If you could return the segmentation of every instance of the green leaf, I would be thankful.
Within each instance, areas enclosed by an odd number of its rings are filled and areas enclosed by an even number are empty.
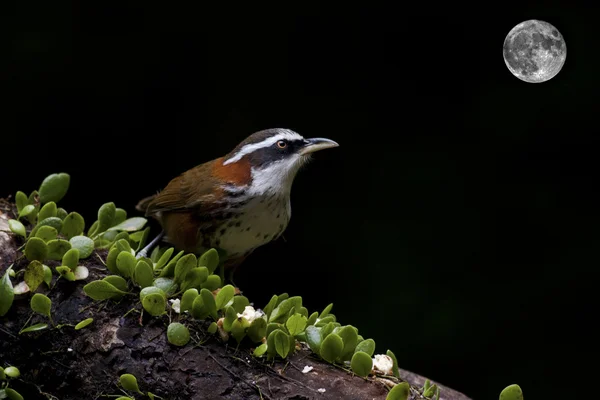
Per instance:
[[[104,203],[99,209],[98,214],[98,226],[95,234],[104,232],[113,225],[113,221],[115,217],[116,210],[116,206],[113,202]]]
[[[31,309],[35,312],[48,317],[51,317],[51,306],[52,302],[48,297],[39,293],[35,293],[31,299],[30,303]]]
[[[207,331],[209,334],[213,334],[217,332],[218,328],[218,327],[217,323],[213,321],[209,326],[207,329]]]
[[[264,355],[267,350],[267,344],[265,343],[263,343],[254,350],[253,355],[253,356],[258,357],[262,357],[260,356]]]
[[[233,321],[231,328],[231,334],[237,342],[239,344],[243,339],[246,335],[246,330],[244,326],[240,320],[237,319]]]
[[[148,227],[142,231],[140,231],[130,234],[130,239],[138,243],[136,250],[136,252],[142,250],[146,243],[150,232],[150,227]],[[153,263],[149,263],[149,265],[153,265]]]
[[[177,286],[172,279],[159,277],[154,280],[154,286],[161,288],[166,295],[169,296],[173,294],[174,294],[177,289]]]
[[[79,259],[79,251],[78,249],[74,249],[72,248],[65,253],[62,258],[62,265],[69,267],[70,269],[74,269],[77,267]]]
[[[321,344],[320,354],[323,359],[329,363],[333,363],[342,353],[344,346],[343,339],[338,335],[333,333],[324,338]]]
[[[120,253],[121,251],[115,246],[109,250],[106,261],[106,265],[109,271],[113,274],[119,274],[120,272],[117,266],[117,257]]]
[[[250,325],[247,331],[247,334],[250,339],[251,340],[256,343],[261,341],[266,335],[267,327],[267,321],[263,318],[256,318]]]
[[[91,282],[87,284],[83,287],[84,292],[90,297],[95,300],[103,300],[122,296],[127,293],[118,289],[110,283],[104,280],[97,280]]]
[[[386,397],[386,400],[407,400],[410,393],[410,387],[408,383],[407,382],[403,382],[394,386],[390,391]]]
[[[217,310],[216,305],[215,298],[211,292],[207,289],[201,289],[200,291],[200,295],[202,298],[204,306],[207,310],[209,314],[213,319],[217,320],[218,318]]]
[[[116,208],[115,212],[115,216],[113,221],[113,225],[117,225],[122,223],[123,222],[127,219],[127,211],[121,208]]]
[[[314,353],[319,354],[322,341],[321,332],[321,328],[318,328],[313,325],[307,326],[305,331],[307,342],[310,348]]]
[[[40,261],[44,261],[47,257],[48,253],[48,247],[45,242],[41,239],[36,237],[30,237],[27,241],[24,251],[26,258],[31,261],[36,260]]]
[[[214,272],[217,267],[219,263],[219,256],[217,250],[212,248],[207,251],[201,255],[201,256],[198,260],[198,267],[204,266],[208,268],[210,275]]]
[[[223,322],[223,329],[228,332],[230,332],[231,331],[233,322],[237,319],[237,314],[234,308],[230,306],[226,308],[225,312],[225,316]]]
[[[134,232],[142,229],[147,222],[147,219],[142,217],[134,217],[126,220],[118,224],[107,229],[109,231],[113,230],[120,231]]]
[[[91,225],[91,226],[88,231],[88,232],[87,236],[92,237],[97,233],[97,229],[99,224],[97,220]]]
[[[204,305],[202,297],[203,296],[197,295],[192,304],[191,313],[194,318],[199,319],[203,319],[207,318],[209,314],[208,310]]]
[[[79,213],[75,212],[70,212],[63,220],[63,227],[61,233],[70,239],[76,236],[82,235],[85,229],[85,222],[83,217]]]
[[[43,281],[48,285],[46,286],[50,287],[52,280],[52,272],[50,268],[46,265],[42,265],[44,274]]]
[[[154,278],[153,268],[146,262],[143,260],[138,260],[138,261],[135,267],[134,274],[134,281],[142,288],[152,286]]]
[[[23,396],[15,390],[11,388],[5,388],[4,390],[8,399],[11,400],[24,400]]]
[[[6,376],[4,372],[4,368],[0,367],[0,381],[6,380]],[[0,398],[1,400],[1,396]]]
[[[344,345],[341,357],[342,361],[350,359],[357,345],[358,337],[356,328],[350,325],[345,326],[340,328],[336,333],[342,338]]]
[[[307,326],[310,325],[314,325],[317,320],[319,313],[315,311],[310,316],[307,321]]]
[[[58,235],[58,231],[53,227],[48,225],[44,226],[42,226],[36,230],[36,232],[35,236],[39,238],[40,238],[46,242],[56,239]]]
[[[154,270],[158,270],[162,268],[166,265],[172,255],[174,251],[174,248],[170,247],[172,248],[167,249],[160,257],[154,266]],[[158,247],[155,248],[158,249]]]
[[[190,270],[186,275],[185,279],[182,285],[182,289],[193,288],[197,288],[201,286],[201,284],[205,282],[208,276],[208,269],[205,267],[195,267]]]
[[[250,304],[250,303],[248,298],[242,295],[237,295],[239,296],[234,296],[232,305],[236,312],[241,313],[246,309],[244,308]]]
[[[37,323],[21,330],[19,333],[20,334],[30,332],[38,331],[46,329],[48,326],[48,324],[44,323]]]
[[[15,200],[17,208],[18,213],[20,213],[23,208],[29,204],[28,198],[26,194],[25,193],[21,191],[17,191],[15,196]]]
[[[515,384],[512,384],[503,389],[500,395],[499,399],[502,400],[523,400],[523,394],[522,390],[519,385]]]
[[[286,326],[290,334],[290,335],[294,336],[304,331],[306,326],[307,318],[300,314],[296,313],[289,318],[286,322]]]
[[[281,302],[289,298],[289,297],[288,293],[283,293],[279,295],[278,296],[277,302],[274,307],[276,307],[281,304]]]
[[[192,306],[195,299],[199,294],[197,289],[195,288],[190,288],[185,291],[182,296],[180,303],[180,313],[183,313],[184,311],[188,311],[192,309]]]
[[[217,275],[213,274],[208,276],[205,282],[201,284],[201,288],[209,290],[209,291],[213,291],[217,289],[221,286],[221,278]]]
[[[394,377],[399,378],[399,373],[397,358],[391,350],[387,350],[386,354],[392,359],[393,363],[392,372]]]
[[[217,294],[215,299],[217,311],[223,309],[233,298],[235,294],[235,287],[229,284],[221,288]]]
[[[92,318],[88,318],[80,322],[76,325],[74,329],[77,330],[83,329],[84,328],[93,322],[94,319]]]
[[[436,391],[439,391],[439,389],[437,385],[435,384],[432,385],[427,387],[427,389],[424,389],[423,392],[423,397],[430,398],[434,395],[435,395]]]
[[[140,300],[142,303],[144,299],[147,295],[154,294],[161,294],[166,300],[166,297],[165,292],[161,289],[155,286],[148,286],[150,287],[143,288],[140,292]]]
[[[40,261],[34,260],[26,267],[24,275],[24,280],[29,287],[31,292],[34,292],[44,280],[44,272],[43,265]]]
[[[351,368],[354,373],[362,377],[367,377],[371,371],[373,366],[373,361],[370,355],[361,351],[359,351],[354,353],[351,360]]]
[[[9,271],[13,269],[11,265],[5,272],[0,283],[0,316],[4,316],[8,311],[11,307],[14,299],[14,295],[13,286],[9,275]]]
[[[64,221],[64,220],[67,216],[68,215],[67,211],[63,208],[59,207],[57,210],[57,212],[56,216],[65,222]]]
[[[66,173],[56,173],[48,176],[44,179],[39,189],[39,195],[41,203],[55,202],[59,202],[64,196],[67,192],[69,187],[70,181],[70,175]]]
[[[29,221],[33,223],[34,218],[37,216],[37,212],[36,208],[33,204],[29,204],[24,207],[23,208],[19,213],[18,218],[20,219],[24,217],[26,217]]]
[[[372,339],[367,339],[358,343],[356,347],[355,352],[357,352],[361,351],[366,353],[370,356],[373,356],[375,349],[375,341]]]
[[[53,260],[61,260],[65,253],[72,247],[70,242],[66,240],[60,239],[55,239],[47,242],[48,249],[48,253],[47,258]]]
[[[322,327],[334,321],[333,317],[332,316],[328,316],[324,318],[319,320],[320,321],[316,322],[315,326],[320,327]]]
[[[177,261],[174,272],[175,283],[179,283],[183,282],[186,276],[189,271],[196,267],[197,262],[197,258],[194,254],[190,253],[182,257]]]
[[[116,263],[120,274],[121,275],[126,278],[132,277],[135,269],[136,263],[136,259],[134,255],[127,251],[121,251],[117,257]]]
[[[42,220],[38,223],[32,231],[30,235],[35,236],[38,230],[43,226],[51,226],[53,227],[60,233],[62,229],[63,223],[61,219],[57,217],[50,217]]]
[[[118,275],[109,275],[105,277],[104,276],[103,280],[111,284],[118,289],[125,292],[128,291],[127,281],[122,277]]]
[[[62,277],[69,281],[75,281],[76,279],[74,272],[69,267],[65,266],[58,266],[57,265],[56,270],[60,275]]]
[[[167,331],[167,336],[169,343],[170,343],[176,346],[183,346],[187,344],[190,339],[190,334],[188,328],[184,325],[178,322],[174,322],[169,324]]]
[[[333,306],[333,303],[330,303],[329,305],[325,307],[325,308],[321,313],[319,316],[319,319],[322,319],[326,317],[330,312]]]
[[[143,307],[150,315],[155,316],[159,316],[165,313],[166,304],[166,300],[164,296],[158,293],[153,293],[145,296],[142,302]]]
[[[54,217],[56,217],[57,213],[57,207],[55,202],[51,201],[50,201],[43,206],[38,213],[38,216],[39,220],[43,220],[47,218]]]
[[[273,342],[274,340],[275,347],[277,354],[279,354],[281,358],[285,358],[289,352],[290,348],[290,343],[289,336],[284,332],[280,330],[277,330],[273,332],[274,337]]]
[[[12,219],[8,220],[9,229],[14,233],[25,238],[26,236],[26,230],[24,226],[20,221]]]
[[[92,253],[94,249],[94,243],[89,237],[81,235],[71,237],[69,241],[73,249],[77,249],[79,252],[79,258],[84,259],[88,258]]]
[[[269,302],[265,307],[263,311],[264,311],[268,318],[270,318],[270,316],[273,310],[277,304],[278,300],[278,296],[277,295],[273,295]]]
[[[302,300],[300,296],[295,296],[286,299],[281,302],[273,311],[269,319],[269,322],[276,322],[283,319],[293,308],[297,307],[301,307],[301,302]]]
[[[139,388],[138,385],[137,380],[135,376],[131,374],[124,374],[120,376],[120,383],[123,388],[128,391],[133,391],[138,393],[142,393]]]
[[[13,366],[9,366],[4,369],[5,375],[11,378],[17,378],[20,376],[20,372],[18,368]]]

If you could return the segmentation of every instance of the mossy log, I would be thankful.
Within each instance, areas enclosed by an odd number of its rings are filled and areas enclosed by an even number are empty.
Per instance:
[[[177,347],[168,343],[166,333],[169,315],[158,318],[142,314],[132,297],[126,297],[119,302],[110,301],[94,302],[80,290],[85,283],[105,276],[107,271],[100,258],[105,258],[105,252],[99,251],[84,261],[91,274],[85,282],[60,280],[53,288],[45,293],[52,301],[53,322],[63,327],[19,334],[23,325],[49,321],[41,315],[32,315],[29,303],[31,293],[17,295],[10,311],[0,319],[0,366],[15,365],[21,370],[21,378],[11,381],[11,387],[17,390],[26,400],[45,399],[89,399],[112,398],[125,395],[118,383],[120,374],[130,373],[136,376],[141,392],[150,392],[165,399],[357,399],[386,399],[389,386],[398,380],[373,377],[364,379],[314,357],[309,349],[300,349],[289,360],[269,362],[253,358],[247,345],[236,349],[233,340],[224,345],[216,336],[207,334],[205,324],[190,325],[194,341],[183,347]],[[26,263],[18,250],[20,240],[8,232],[7,218],[14,218],[14,206],[5,200],[0,200],[0,277],[13,262],[17,271]],[[422,398],[415,388],[424,386],[425,378],[401,369],[400,377],[412,385],[411,399]],[[441,388],[440,400],[470,400],[466,396],[434,381]],[[80,330],[75,330],[74,325],[87,318],[94,318],[93,323]],[[148,397],[128,392],[130,397],[139,399]],[[308,373],[301,372],[306,365],[314,368]]]

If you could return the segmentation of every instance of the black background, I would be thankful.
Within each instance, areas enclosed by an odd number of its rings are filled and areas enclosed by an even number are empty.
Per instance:
[[[253,131],[274,127],[290,128],[308,137],[327,137],[339,142],[341,147],[321,152],[297,177],[292,192],[293,217],[283,239],[258,249],[239,271],[235,281],[258,306],[263,306],[274,292],[302,296],[310,311],[332,303],[340,323],[356,325],[364,336],[376,339],[378,354],[392,348],[403,368],[425,375],[477,399],[494,399],[507,384],[520,383],[527,398],[574,398],[593,389],[581,360],[592,355],[591,329],[596,318],[595,293],[600,238],[597,154],[600,147],[596,125],[599,59],[594,28],[599,9],[552,2],[440,7],[435,4],[332,8],[239,8],[232,4],[219,11],[202,6],[154,5],[91,8],[65,3],[42,7],[22,3],[0,16],[3,41],[1,76],[2,115],[0,126],[2,165],[0,196],[34,190],[50,172],[69,172],[72,188],[60,205],[83,214],[90,223],[102,202],[113,201],[133,214],[136,200],[157,191],[180,172],[224,154]],[[566,39],[568,56],[561,73],[546,83],[528,84],[512,76],[501,57],[504,38],[517,23],[534,18],[553,23]]]

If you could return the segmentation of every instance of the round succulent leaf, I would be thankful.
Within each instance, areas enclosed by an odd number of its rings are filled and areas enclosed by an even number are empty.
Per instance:
[[[119,274],[119,272],[116,261],[117,260],[117,256],[120,254],[120,250],[116,247],[112,247],[109,251],[106,260],[106,265],[108,270],[113,274]]]
[[[68,213],[64,208],[60,207],[57,209],[57,213],[56,216],[64,221],[64,220],[68,214]]]
[[[204,266],[208,268],[210,275],[214,272],[219,264],[219,255],[217,249],[211,248],[205,252],[199,257],[198,262],[198,266],[200,267]]]
[[[111,284],[118,289],[125,292],[129,289],[128,288],[127,281],[122,277],[118,275],[109,275],[105,277],[104,276],[103,280]]]
[[[203,282],[205,282],[208,276],[208,269],[205,267],[194,267],[186,274],[184,282],[182,284],[182,288],[186,289],[189,288],[196,288],[200,287]]]
[[[410,392],[410,387],[408,383],[407,382],[403,382],[394,386],[390,391],[386,397],[386,400],[407,400],[409,396]]]
[[[366,353],[370,356],[373,356],[375,349],[375,341],[372,339],[367,339],[360,341],[357,345],[354,352],[358,352],[361,351]]]
[[[172,255],[174,251],[174,250],[173,246],[164,251],[160,257],[156,262],[154,266],[154,270],[162,269],[167,263]],[[159,248],[157,247],[156,246],[155,250]],[[152,254],[154,255],[154,251]]]
[[[78,249],[71,248],[63,255],[62,260],[62,265],[67,266],[72,269],[76,268],[78,263],[80,254]]]
[[[18,215],[19,220],[21,218],[26,217],[31,220],[29,217],[35,217],[37,214],[36,208],[33,204],[29,204],[24,207],[21,210]]]
[[[236,295],[238,296],[234,296],[232,306],[238,313],[243,313],[243,310],[244,312],[246,306],[250,305],[249,299],[245,296],[241,295]]]
[[[22,395],[12,388],[5,388],[4,390],[5,394],[9,400],[23,400],[24,398]]]
[[[103,280],[97,280],[91,282],[87,284],[83,287],[84,292],[90,297],[95,300],[103,300],[122,296],[127,293],[118,289],[113,285],[107,281]]]
[[[83,217],[79,213],[75,212],[70,212],[63,220],[63,227],[61,233],[69,239],[79,235],[82,235],[85,229],[85,222]]]
[[[161,294],[166,300],[166,296],[165,293],[162,289],[155,286],[144,287],[140,292],[140,301],[144,302],[143,301],[146,296],[152,294]]]
[[[67,266],[57,266],[56,269],[60,276],[64,278],[69,281],[74,281],[76,280],[75,275],[72,269]]]
[[[192,306],[195,299],[199,294],[197,289],[195,288],[190,288],[185,291],[182,296],[180,303],[180,312],[183,313],[184,311],[188,311],[192,309]]]
[[[44,323],[38,323],[33,325],[32,325],[19,331],[19,334],[38,331],[48,328],[48,324]]]
[[[170,343],[176,346],[183,346],[187,344],[190,339],[190,334],[188,328],[184,325],[178,322],[174,322],[169,324],[167,331],[167,336],[169,343]]]
[[[136,244],[131,240],[129,232],[123,231],[120,232],[116,231],[107,231],[102,234],[102,237],[109,237],[107,238],[113,237],[112,241],[116,242],[120,240],[125,240],[129,245],[129,250],[132,254],[136,254],[135,253],[132,246]],[[114,232],[117,232],[115,236]]]
[[[17,378],[20,376],[20,372],[18,368],[13,366],[9,366],[4,369],[4,371],[5,375],[11,378]]]
[[[162,289],[164,293],[168,296],[174,294],[177,289],[177,285],[173,280],[173,279],[168,278],[160,277],[155,279],[153,285]]]
[[[13,219],[9,219],[8,221],[9,229],[14,233],[25,238],[26,236],[26,230],[24,226],[20,221]]]
[[[51,313],[51,306],[52,302],[46,295],[37,293],[33,295],[30,301],[30,305],[32,310],[37,313],[50,317]]]
[[[310,316],[307,321],[307,326],[310,325],[314,325],[316,322],[318,318],[319,313],[315,311]]]
[[[344,344],[342,339],[339,335],[332,333],[323,339],[320,350],[320,355],[326,362],[333,363],[341,355],[344,348]]]
[[[122,208],[116,208],[115,212],[115,216],[113,221],[113,225],[117,225],[122,223],[123,222],[127,219],[127,211]]]
[[[118,400],[135,400],[130,397],[126,396],[125,396],[121,396],[115,399]]]
[[[351,361],[351,368],[354,373],[362,377],[367,377],[371,371],[373,366],[373,361],[370,355],[362,351],[358,351],[353,354]]]
[[[327,317],[320,319],[315,324],[315,326],[320,327],[322,327],[334,321],[333,317],[329,316],[327,316]]]
[[[347,325],[340,328],[336,333],[342,338],[344,345],[342,352],[342,357],[345,361],[345,359],[350,359],[357,345],[358,340],[358,336],[357,331],[352,325]]]
[[[388,355],[392,360],[393,362],[392,371],[394,377],[399,378],[399,372],[397,359],[395,355],[391,350],[387,350],[386,355]]]
[[[273,331],[274,338],[273,340],[277,354],[282,358],[286,358],[290,350],[290,343],[289,336],[284,332],[280,330]]]
[[[111,227],[106,230],[110,231],[113,230],[120,231],[133,232],[141,230],[147,222],[147,219],[142,217],[132,217]]]
[[[208,310],[204,305],[202,296],[198,295],[194,300],[192,304],[191,313],[193,317],[193,318],[200,319],[205,319],[207,318],[209,314]]]
[[[88,232],[87,236],[92,237],[96,234],[98,227],[99,223],[97,219],[90,227],[88,230]]]
[[[5,315],[11,307],[14,299],[14,295],[13,286],[9,275],[9,271],[13,268],[9,267],[4,274],[0,282],[0,317]]]
[[[154,275],[152,267],[144,260],[138,260],[138,261],[135,267],[134,274],[134,281],[142,288],[148,287],[153,285]]]
[[[52,201],[57,202],[61,200],[67,192],[69,187],[70,181],[70,175],[66,173],[56,173],[48,176],[44,179],[38,191],[41,204],[42,203],[47,203]]]
[[[277,304],[278,300],[278,296],[274,294],[263,310],[269,319],[270,319],[270,316],[273,310]]]
[[[217,309],[216,305],[215,298],[212,293],[212,292],[207,289],[201,289],[200,291],[200,295],[202,298],[204,306],[207,310],[210,316],[214,318],[216,321],[218,318]]]
[[[136,252],[142,250],[145,245],[149,236],[150,231],[150,227],[148,227],[142,231],[135,232],[131,234],[130,235],[130,240],[131,240],[138,243],[137,247],[136,248]],[[152,263],[149,265],[153,265]]]
[[[47,242],[48,249],[48,253],[47,258],[53,260],[61,260],[65,253],[72,247],[70,242],[66,240],[62,239],[55,239]]]
[[[32,292],[35,291],[44,280],[44,270],[43,265],[40,261],[34,260],[29,263],[25,270],[24,276],[24,280]]]
[[[29,201],[27,196],[24,192],[20,191],[17,191],[15,197],[15,202],[17,207],[17,211],[20,213],[23,208],[29,204]]]
[[[52,217],[56,217],[57,213],[57,207],[55,202],[51,201],[43,205],[38,213],[38,218],[41,220]]]
[[[263,343],[254,350],[253,355],[253,356],[258,357],[260,357],[266,353],[267,349],[267,344],[265,343]]]
[[[201,284],[201,288],[206,289],[210,291],[213,291],[221,287],[222,282],[220,276],[214,274],[210,274],[207,278],[205,282]]]
[[[247,330],[247,334],[250,339],[251,340],[256,343],[261,341],[266,336],[267,328],[267,321],[263,318],[255,318],[250,325]]]
[[[117,257],[116,263],[119,272],[123,277],[128,278],[132,277],[135,269],[136,263],[136,259],[134,255],[127,251],[121,251]]]
[[[296,313],[287,319],[285,324],[290,334],[290,335],[294,336],[304,331],[306,326],[307,318],[299,313]]]
[[[120,376],[120,383],[123,388],[124,389],[128,391],[133,391],[138,393],[142,393],[139,388],[138,385],[137,380],[135,376],[131,374],[124,374]]]
[[[311,349],[314,353],[319,354],[322,340],[321,332],[321,328],[315,327],[314,325],[310,325],[305,328],[306,341]]]
[[[46,242],[56,239],[58,235],[58,231],[53,227],[48,225],[44,225],[46,226],[42,226],[36,230],[36,232],[35,236],[39,238],[40,238]]]
[[[237,319],[233,321],[231,328],[231,334],[238,343],[239,344],[243,339],[246,335],[246,330],[240,320]]]
[[[24,251],[26,258],[31,261],[36,260],[43,261],[47,258],[48,254],[48,247],[46,243],[41,238],[35,237],[30,237],[27,241]]]
[[[523,394],[522,390],[519,385],[515,384],[512,384],[503,389],[500,395],[499,399],[502,400],[523,400]]]
[[[165,311],[166,305],[166,301],[164,296],[158,293],[153,293],[145,296],[142,302],[143,307],[150,315],[155,316],[159,316],[167,312]]]
[[[276,307],[281,304],[282,301],[287,299],[289,298],[289,294],[287,293],[283,293],[279,295],[278,294],[276,305],[275,303],[275,307]]]
[[[160,277],[171,278],[175,277],[174,276],[174,269],[175,271],[176,262],[169,262],[160,272]]]
[[[220,310],[224,308],[226,304],[228,304],[233,298],[235,294],[235,287],[229,284],[222,287],[217,294],[215,299],[216,305],[217,310]]]
[[[115,219],[116,207],[114,202],[110,202],[102,204],[98,211],[98,226],[95,233],[100,233],[104,232],[113,225],[114,217]]]
[[[107,241],[112,243],[119,239],[123,238],[123,236],[120,236],[117,240],[117,236],[121,233],[117,231],[104,231],[100,236],[100,238]]]
[[[207,329],[207,331],[209,334],[213,334],[217,332],[218,328],[218,327],[217,323],[213,321],[209,326]]]
[[[302,298],[299,296],[294,296],[283,300],[279,305],[277,305],[271,314],[268,322],[275,322],[282,321],[290,312],[293,309],[302,307]],[[281,296],[278,297],[281,298]]]
[[[177,284],[183,282],[188,272],[195,268],[197,263],[197,259],[194,254],[190,253],[180,258],[177,262],[175,266],[174,273],[174,279]]]
[[[174,274],[174,269],[177,262],[183,255],[185,252],[182,250],[171,259],[168,263],[164,269],[169,269],[170,271],[170,275],[168,276],[173,276]]]
[[[88,318],[83,320],[77,324],[76,325],[74,329],[77,330],[83,329],[84,328],[92,323],[94,319],[92,318]]]
[[[43,279],[45,283],[46,283],[48,287],[50,287],[52,280],[52,270],[46,265],[44,264],[42,265],[43,269],[43,274],[44,272]]]
[[[237,318],[237,313],[233,307],[231,306],[230,306],[226,308],[225,312],[225,316],[223,322],[223,329],[228,332],[230,332],[233,323]]]
[[[79,258],[84,259],[88,258],[92,253],[95,247],[95,245],[92,239],[86,236],[81,235],[77,235],[70,238],[69,242],[70,242],[73,249],[77,249],[79,252]]]

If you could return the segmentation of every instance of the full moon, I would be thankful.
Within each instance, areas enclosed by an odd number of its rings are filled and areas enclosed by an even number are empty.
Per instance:
[[[556,76],[564,64],[566,57],[566,44],[560,32],[552,25],[546,22],[538,20],[528,20],[515,26],[505,38],[503,52],[505,63],[512,74],[523,81],[533,83],[545,82]]]

